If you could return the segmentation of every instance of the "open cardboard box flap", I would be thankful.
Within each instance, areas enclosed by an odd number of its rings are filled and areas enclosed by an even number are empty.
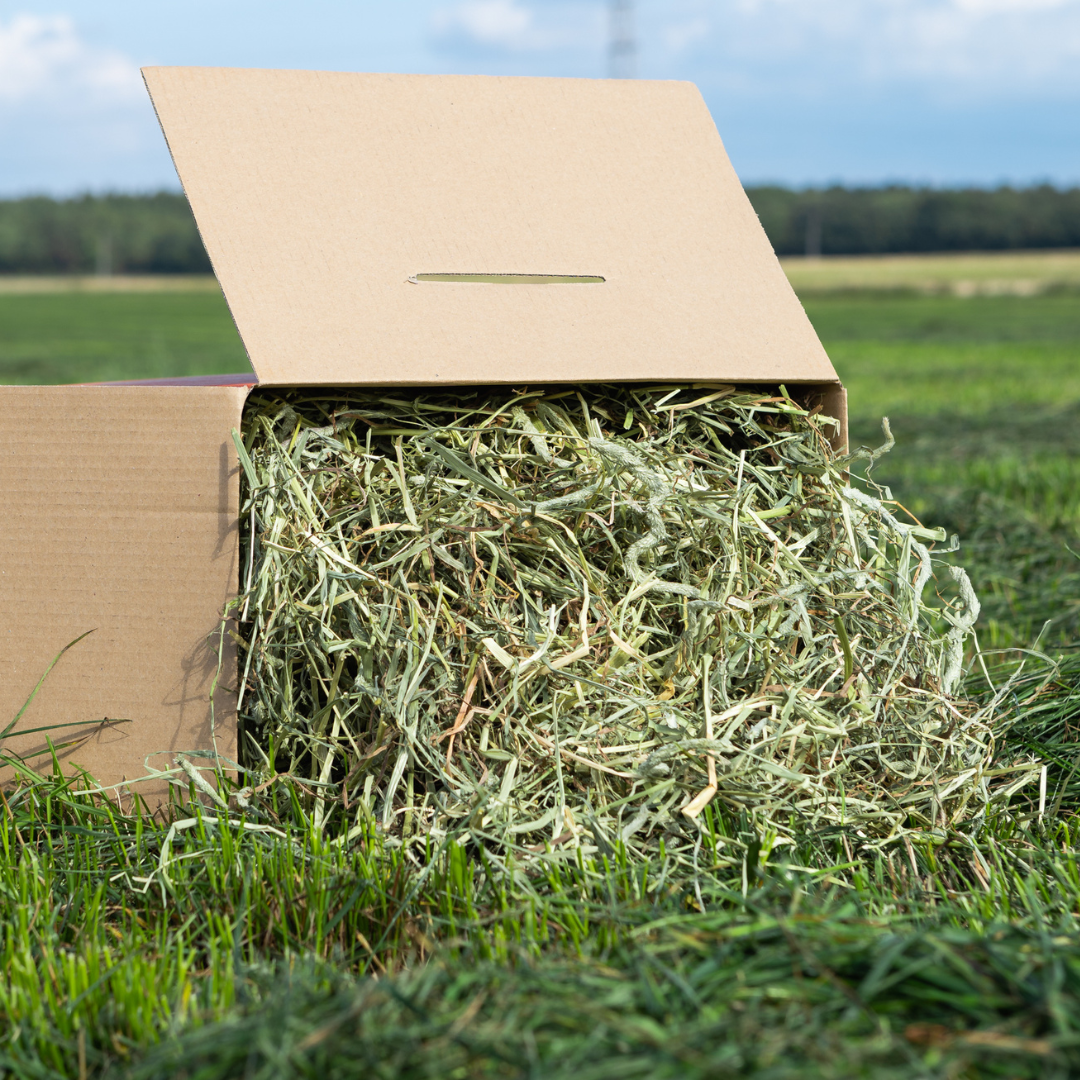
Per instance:
[[[642,380],[837,383],[837,375],[783,272],[726,154],[697,87],[683,82],[361,74],[209,68],[147,68],[144,77],[217,275],[261,385],[357,385],[619,381]],[[519,275],[523,283],[425,281],[423,275]],[[578,283],[532,284],[531,275],[576,276]]]
[[[260,383],[267,385],[353,385],[575,382],[649,380],[787,384],[813,397],[847,429],[844,390],[768,244],[696,88],[686,83],[373,75],[154,67],[144,73],[201,232]],[[238,587],[238,472],[230,432],[240,421],[251,377],[169,386],[0,387],[0,483],[9,500],[0,530],[0,610],[7,642],[0,660],[0,725],[14,717],[60,648],[92,629],[54,668],[4,747],[26,753],[75,739],[59,756],[109,784],[145,776],[147,760],[170,768],[176,752],[210,749],[213,714],[218,753],[235,753],[235,651],[219,620]],[[424,280],[425,275],[495,276],[495,281]],[[158,781],[140,789],[154,802],[166,793]],[[538,283],[532,275],[570,277],[566,283]]]

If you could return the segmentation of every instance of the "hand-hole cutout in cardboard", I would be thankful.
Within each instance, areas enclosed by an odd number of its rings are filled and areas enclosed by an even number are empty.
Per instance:
[[[548,284],[572,284],[576,285],[604,283],[606,279],[602,276],[588,275],[520,274],[505,273],[487,274],[465,273],[421,273],[408,278],[411,283],[425,283],[429,282],[450,283],[521,284],[543,285]]]

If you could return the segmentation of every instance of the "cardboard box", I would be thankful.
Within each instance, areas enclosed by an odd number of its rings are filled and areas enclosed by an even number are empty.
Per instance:
[[[213,265],[259,381],[265,387],[629,381],[783,383],[847,424],[844,391],[743,192],[700,94],[690,83],[362,74],[150,67],[145,79]],[[221,609],[237,588],[239,478],[229,432],[239,426],[249,386],[242,377],[157,384],[0,389],[0,480],[7,495],[0,583],[3,635],[0,717],[14,716],[55,654],[78,635],[93,629],[53,670],[19,725],[75,724],[52,737],[86,736],[63,756],[108,784],[145,775],[145,759],[168,768],[173,753],[210,745],[210,691],[221,655],[223,678],[213,700],[218,750],[235,753],[235,653],[218,632]],[[42,743],[37,733],[12,743],[22,753]]]

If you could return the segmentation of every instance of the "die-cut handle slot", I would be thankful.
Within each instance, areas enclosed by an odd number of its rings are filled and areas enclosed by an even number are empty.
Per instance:
[[[408,278],[411,283],[426,283],[430,282],[445,283],[522,284],[526,285],[567,284],[576,285],[605,283],[605,277],[590,275],[522,274],[503,273],[491,274],[465,273],[421,273]]]

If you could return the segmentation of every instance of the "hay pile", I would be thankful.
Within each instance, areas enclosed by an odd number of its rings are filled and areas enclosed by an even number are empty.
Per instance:
[[[466,829],[479,839],[531,850],[625,841],[630,851],[664,840],[667,850],[690,850],[716,806],[728,807],[780,844],[801,829],[852,823],[872,844],[908,828],[942,828],[985,806],[991,739],[986,717],[952,700],[978,604],[962,571],[943,575],[952,599],[932,611],[923,600],[934,573],[930,545],[945,535],[900,520],[902,511],[851,485],[827,441],[833,424],[786,397],[725,387],[669,386],[509,390],[287,392],[252,397],[238,444],[245,477],[243,590],[236,607],[241,651],[240,709],[247,761],[304,779],[320,825],[344,810],[357,828],[372,820],[399,839]]]

